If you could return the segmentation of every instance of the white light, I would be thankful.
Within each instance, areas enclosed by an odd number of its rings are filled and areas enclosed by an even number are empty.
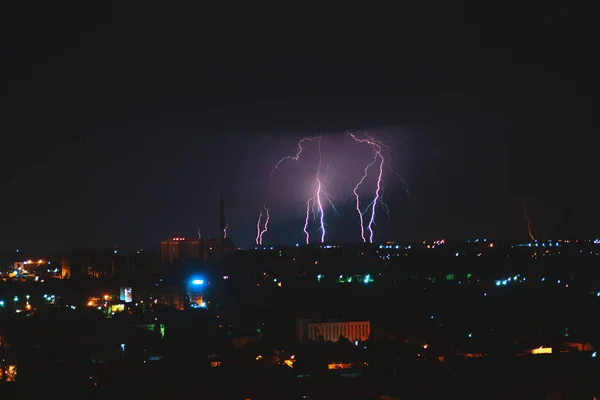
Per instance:
[[[203,285],[204,283],[204,281],[199,279],[195,279],[197,280],[193,280],[192,283],[195,285]]]

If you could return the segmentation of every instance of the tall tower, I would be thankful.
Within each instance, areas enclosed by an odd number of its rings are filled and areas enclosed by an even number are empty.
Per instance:
[[[223,190],[221,187],[220,211],[220,236],[218,236],[222,239],[225,239],[226,235],[225,228],[226,230],[225,214],[225,210],[223,194]]]

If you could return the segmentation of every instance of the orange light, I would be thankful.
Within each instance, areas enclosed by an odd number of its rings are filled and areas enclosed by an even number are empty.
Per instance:
[[[328,368],[329,370],[348,369],[352,368],[353,365],[350,363],[330,363],[328,364]]]
[[[87,306],[91,306],[90,307],[94,305],[92,301],[89,301],[87,304]]]
[[[109,299],[109,295],[105,295],[103,296],[104,300],[108,300]]]
[[[552,348],[550,347],[539,346],[541,347],[534,349],[531,350],[531,354],[552,354]]]
[[[425,349],[429,348],[428,347],[428,344],[424,344],[423,347]]]

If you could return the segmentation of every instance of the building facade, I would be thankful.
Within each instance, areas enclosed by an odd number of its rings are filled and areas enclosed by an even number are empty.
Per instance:
[[[307,340],[317,341],[322,339],[327,342],[337,342],[342,337],[346,338],[352,342],[359,341],[364,341],[368,339],[371,333],[370,321],[328,321],[324,322],[318,321],[300,320],[298,323],[298,337],[300,342]]]

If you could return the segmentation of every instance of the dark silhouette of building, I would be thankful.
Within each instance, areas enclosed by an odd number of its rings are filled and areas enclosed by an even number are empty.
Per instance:
[[[167,240],[161,242],[162,256],[163,262],[171,265],[178,262],[200,260],[204,262],[209,261],[218,261],[223,259],[234,247],[231,239],[227,234],[227,230],[228,226],[226,220],[223,192],[221,189],[221,196],[219,206],[219,216],[220,224],[218,237],[206,239],[202,237],[192,239],[188,239],[184,237],[177,237]]]
[[[161,253],[163,262],[170,264],[173,264],[179,261],[196,260],[200,260],[204,258],[204,251],[201,239],[187,239],[184,237],[174,237],[174,238],[167,240],[161,242]]]

